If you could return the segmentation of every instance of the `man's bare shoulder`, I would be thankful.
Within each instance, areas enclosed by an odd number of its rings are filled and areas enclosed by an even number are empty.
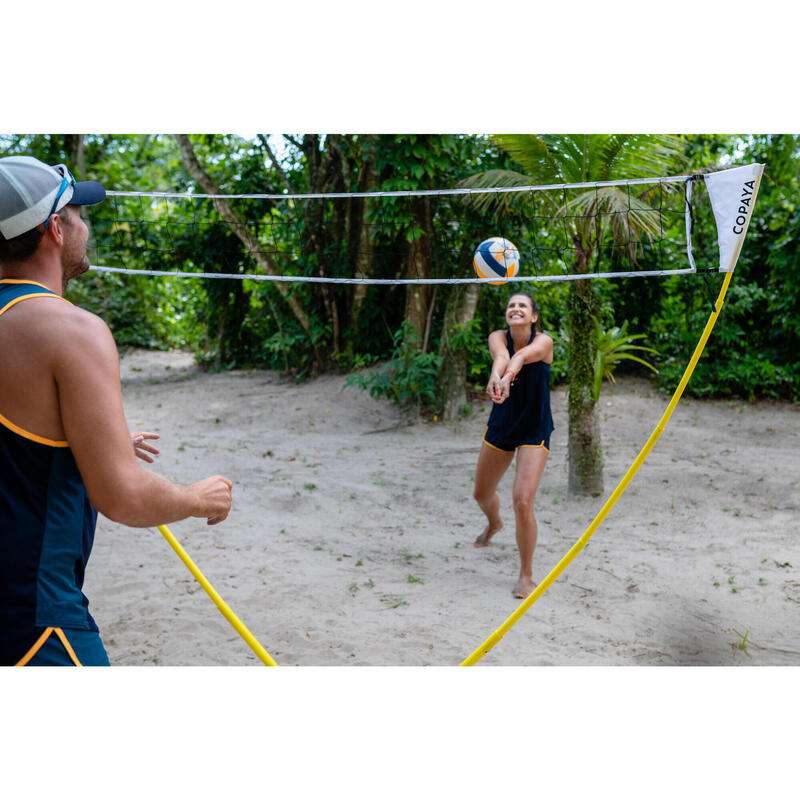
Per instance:
[[[95,357],[113,354],[116,360],[117,354],[112,333],[104,320],[96,314],[69,303],[61,303],[56,314],[51,315],[49,322],[50,333],[48,338],[59,351],[67,350],[72,354]]]
[[[95,314],[56,297],[45,296],[18,304],[11,312],[7,321],[9,325],[8,333],[13,335],[16,346],[34,351],[40,356],[51,354],[62,359],[65,353],[80,352],[94,357],[115,348],[113,337],[106,323]]]
[[[46,305],[37,305],[35,301],[28,304],[26,311],[30,312],[30,316],[44,317],[49,326],[68,326],[77,334],[84,333],[88,335],[95,334],[102,331],[109,333],[108,325],[96,314],[62,299],[53,297]]]

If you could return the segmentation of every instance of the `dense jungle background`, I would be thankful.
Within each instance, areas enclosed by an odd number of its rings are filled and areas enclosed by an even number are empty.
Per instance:
[[[242,194],[424,190],[474,186],[678,175],[758,162],[767,164],[755,212],[721,319],[686,393],[698,396],[770,397],[796,401],[800,395],[800,272],[797,267],[800,217],[797,201],[800,136],[784,134],[653,136],[589,135],[538,136],[266,134],[247,139],[232,135],[149,135],[39,134],[0,136],[0,155],[31,154],[49,163],[66,163],[78,179],[99,179],[109,190]],[[490,369],[485,336],[501,323],[510,287],[477,285],[385,286],[282,283],[250,280],[181,279],[93,272],[70,285],[68,298],[104,317],[121,347],[188,348],[211,369],[264,367],[300,378],[331,371],[350,373],[365,388],[428,413],[469,414],[470,390],[483,389]],[[507,235],[524,252],[537,212],[521,202],[482,203],[422,196],[358,204],[354,201],[296,204],[267,201],[246,205],[206,200],[170,206],[169,249],[147,243],[151,229],[123,239],[120,232],[137,226],[136,199],[130,200],[120,223],[121,197],[92,211],[93,259],[129,268],[213,272],[264,272],[306,276],[471,277],[474,246],[489,235]],[[592,282],[588,357],[593,364],[602,352],[606,377],[616,368],[651,376],[665,392],[674,389],[702,329],[721,280],[714,274],[706,281],[697,276]],[[541,308],[544,327],[556,340],[555,384],[565,381],[579,354],[568,351],[578,323],[570,321],[571,287],[564,283],[540,283],[532,287]],[[587,242],[572,230],[561,245],[553,244],[552,259],[569,262],[569,250],[590,254],[594,262],[577,271],[613,268],[615,256],[602,249],[604,238]],[[712,219],[698,218],[694,235],[698,247],[716,241]],[[685,252],[666,252],[672,267],[687,267]],[[623,355],[634,345],[651,349],[634,351],[659,372]]]

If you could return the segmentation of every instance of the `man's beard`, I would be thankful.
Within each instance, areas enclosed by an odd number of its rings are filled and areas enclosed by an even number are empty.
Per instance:
[[[66,288],[67,284],[70,280],[83,274],[90,268],[90,263],[87,255],[85,253],[82,258],[77,262],[73,259],[62,257],[62,289]]]

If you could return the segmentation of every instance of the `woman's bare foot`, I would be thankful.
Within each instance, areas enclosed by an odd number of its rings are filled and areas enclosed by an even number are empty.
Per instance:
[[[530,577],[521,576],[516,586],[513,591],[513,593],[516,598],[523,599],[529,596],[532,592],[534,588],[534,585]]]
[[[502,519],[498,519],[495,524],[488,524],[482,533],[476,539],[473,546],[476,548],[486,547],[491,539],[503,526]]]

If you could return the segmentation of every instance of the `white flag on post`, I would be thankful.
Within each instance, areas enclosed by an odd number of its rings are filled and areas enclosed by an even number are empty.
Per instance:
[[[717,225],[720,259],[720,271],[729,272],[734,270],[748,228],[764,168],[764,164],[754,164],[707,174],[704,177]]]

